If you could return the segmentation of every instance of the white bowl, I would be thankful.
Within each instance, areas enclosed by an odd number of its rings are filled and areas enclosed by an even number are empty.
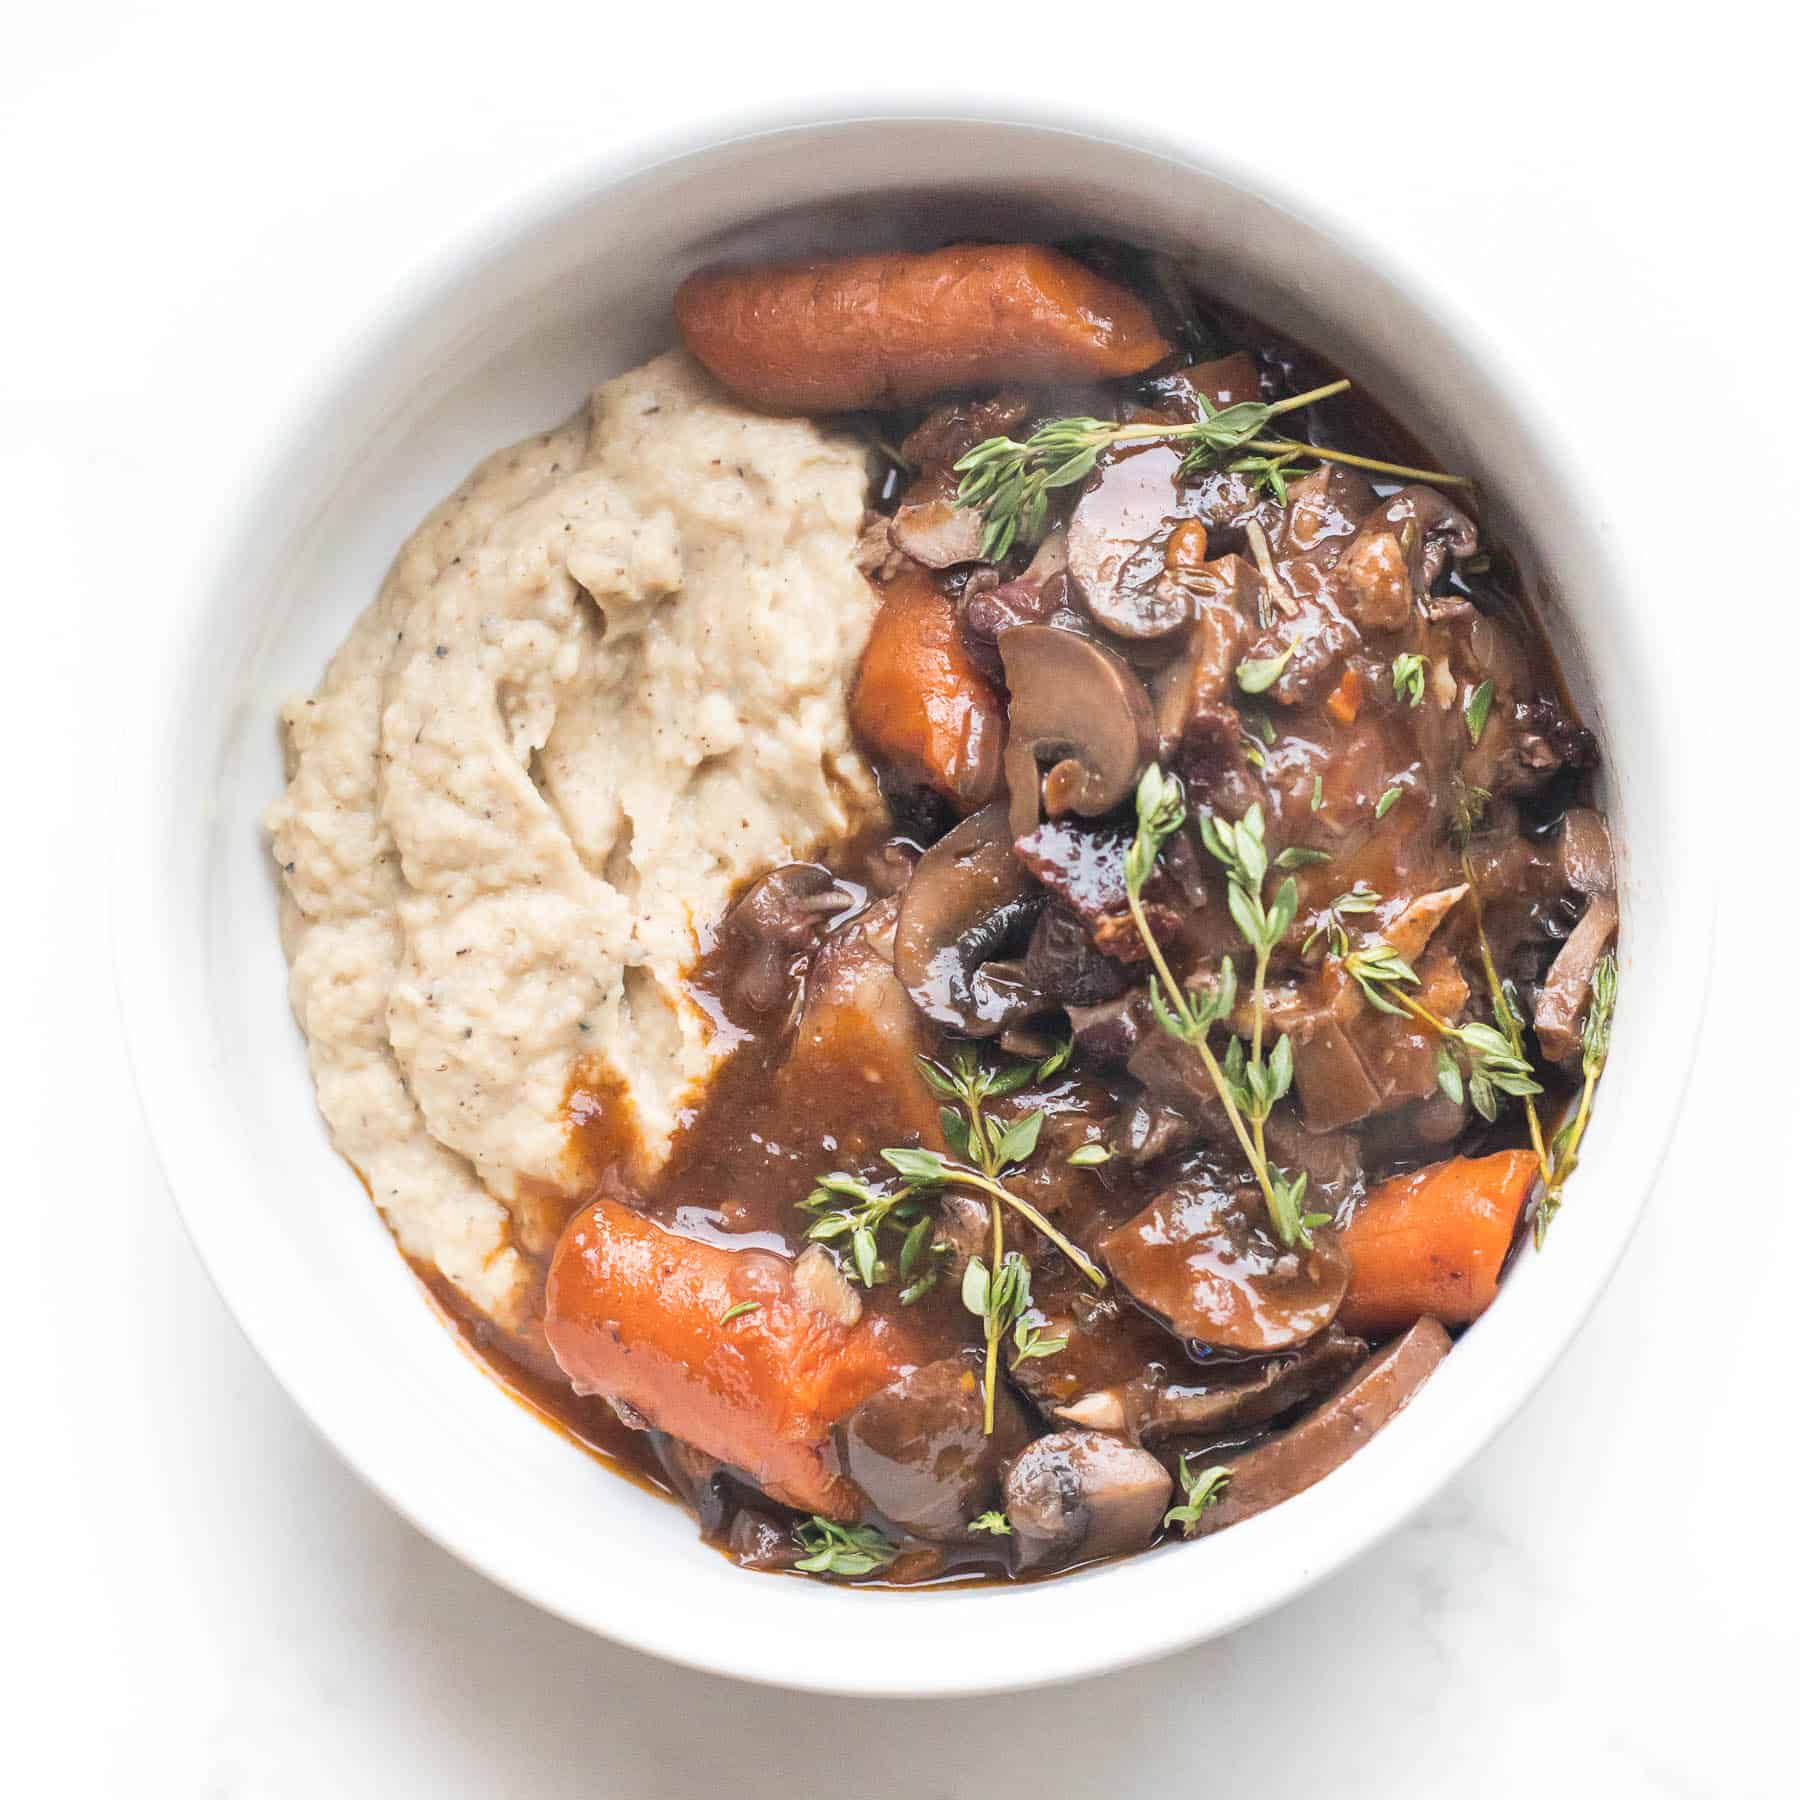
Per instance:
[[[1599,485],[1569,422],[1525,413],[1496,358],[1420,275],[1215,160],[1116,126],[949,116],[923,109],[826,121],[759,123],[609,164],[454,256],[319,374],[310,410],[272,445],[209,582],[170,600],[142,679],[149,711],[115,910],[119,977],[141,1094],[172,1187],[202,1257],[244,1330],[296,1401],[356,1469],[435,1540],[519,1594],[592,1630],[683,1664],[786,1686],[868,1694],[970,1694],[1114,1669],[1226,1630],[1319,1580],[1392,1528],[1469,1460],[1514,1411],[1568,1342],[1622,1252],[1673,1124],[1700,1008],[1711,901],[1698,858],[1676,838],[1687,803],[1671,731],[1678,695],[1649,610],[1585,511]],[[830,248],[981,232],[1027,235],[1082,227],[1201,252],[1219,293],[1318,347],[1421,432],[1439,464],[1476,471],[1502,528],[1547,590],[1549,625],[1608,754],[1609,803],[1622,854],[1624,968],[1613,1059],[1578,1181],[1544,1256],[1525,1255],[1495,1304],[1407,1411],[1344,1468],[1298,1499],[1216,1537],[1048,1583],[970,1592],[874,1594],[741,1572],[698,1542],[690,1517],[617,1478],[527,1415],[480,1372],[430,1311],[353,1174],[328,1149],[287,1002],[261,811],[281,784],[276,705],[314,682],[411,527],[484,454],[568,414],[591,385],[668,343],[670,293],[686,270],[722,254]]]

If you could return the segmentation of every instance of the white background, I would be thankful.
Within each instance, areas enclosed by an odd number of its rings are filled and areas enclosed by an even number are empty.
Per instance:
[[[1682,7],[1679,34],[1642,7],[1152,7],[632,6],[63,3],[9,19],[0,64],[0,594],[7,628],[5,943],[7,1453],[0,1485],[0,1764],[17,1794],[673,1796],[1374,1795],[1791,1795],[1799,1579],[1792,1007],[1792,757],[1774,741],[1795,710],[1792,561],[1800,462],[1795,369],[1793,53],[1774,8]],[[666,1669],[537,1615],[421,1540],[338,1464],[254,1361],[195,1263],[151,1158],[117,1040],[105,938],[109,769],[133,752],[118,695],[130,644],[217,527],[216,478],[285,411],[314,362],[414,267],[545,176],[725,105],[887,91],[1046,103],[1066,94],[1231,148],[1457,279],[1462,299],[1589,431],[1615,513],[1666,543],[1668,578],[1645,602],[1694,643],[1692,706],[1666,726],[1718,773],[1692,842],[1726,884],[1717,945],[1695,944],[1691,979],[1715,981],[1690,1102],[1643,1228],[1586,1332],[1520,1420],[1412,1525],[1326,1587],[1230,1638],[1139,1672],[1029,1697],[922,1706],[793,1699]]]

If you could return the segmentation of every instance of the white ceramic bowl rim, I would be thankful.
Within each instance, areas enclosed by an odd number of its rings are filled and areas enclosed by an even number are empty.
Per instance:
[[[610,1606],[589,1586],[572,1593],[567,1564],[525,1530],[505,1533],[462,1505],[457,1483],[433,1477],[376,1384],[319,1356],[317,1317],[269,1262],[248,1194],[258,1173],[218,1126],[220,1048],[174,947],[197,931],[166,876],[186,839],[221,822],[196,806],[174,757],[192,668],[205,658],[204,619],[228,573],[254,554],[245,525],[206,578],[165,594],[139,652],[146,716],[134,803],[118,809],[123,835],[113,921],[118,977],[132,1060],[157,1151],[197,1250],[251,1342],[318,1429],[388,1501],[444,1547],[548,1611],[645,1651],[711,1672],[819,1691],[893,1695],[972,1694],[1065,1679],[1143,1660],[1225,1630],[1301,1590],[1370,1546],[1453,1475],[1523,1402],[1569,1341],[1621,1255],[1673,1126],[1703,999],[1705,952],[1696,953],[1684,979],[1626,984],[1619,1036],[1643,1032],[1646,1047],[1630,1056],[1632,1128],[1604,1132],[1605,1164],[1591,1159],[1585,1180],[1610,1192],[1605,1231],[1584,1229],[1573,1206],[1532,1274],[1530,1330],[1499,1339],[1501,1301],[1405,1416],[1318,1490],[1218,1538],[1053,1583],[967,1595],[874,1596],[726,1572],[738,1589],[690,1583],[684,1567],[668,1571],[669,1603]],[[599,191],[679,159],[794,130],[919,125],[1055,135],[1139,154],[1258,195],[1365,266],[1459,346],[1485,385],[1482,401],[1508,422],[1548,482],[1575,492],[1583,453],[1541,410],[1527,420],[1488,377],[1505,359],[1438,286],[1337,219],[1323,219],[1226,154],[1158,138],[1112,118],[884,101],[801,112],[749,114],[614,155],[473,238],[379,306],[241,484],[248,520],[317,414],[388,357],[444,288],[468,280]],[[1657,866],[1654,911],[1674,944],[1707,944],[1713,893],[1695,858]],[[1609,652],[1626,660],[1625,686],[1647,705],[1673,691],[1649,634],[1623,621]],[[1677,758],[1656,772],[1653,817],[1679,817],[1685,787]],[[1621,587],[1616,542],[1586,549]]]

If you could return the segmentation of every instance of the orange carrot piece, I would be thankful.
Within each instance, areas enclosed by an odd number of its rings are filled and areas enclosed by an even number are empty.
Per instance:
[[[1337,1321],[1347,1330],[1362,1335],[1384,1335],[1404,1329],[1430,1315],[1450,1324],[1466,1324],[1480,1315],[1495,1297],[1500,1269],[1539,1166],[1533,1152],[1518,1149],[1478,1158],[1457,1157],[1384,1182],[1370,1192],[1342,1238],[1353,1264],[1350,1285]]]
[[[1005,732],[1004,713],[996,690],[974,665],[963,642],[954,605],[922,571],[906,571],[887,586],[849,700],[850,724],[864,748],[945,797],[965,813],[977,809],[996,792]]]
[[[779,410],[819,413],[910,404],[952,390],[1116,378],[1140,372],[1171,353],[1148,309],[1135,295],[1058,252],[1035,244],[955,246],[924,254],[893,252],[784,264],[701,270],[682,282],[673,300],[676,323],[688,348],[726,387],[755,404]]]
[[[1196,519],[1187,519],[1176,525],[1165,548],[1165,569],[1172,574],[1199,571],[1207,563],[1208,534],[1204,522]]]
[[[1353,724],[1358,717],[1363,693],[1363,680],[1360,672],[1354,665],[1346,667],[1339,681],[1325,701],[1326,710],[1341,724]]]
[[[600,1394],[626,1402],[658,1428],[749,1473],[773,1497],[796,1508],[845,1519],[860,1516],[860,1495],[829,1463],[830,1427],[853,1407],[929,1355],[900,1323],[868,1312],[849,1327],[804,1304],[794,1292],[785,1261],[764,1251],[735,1251],[677,1235],[619,1203],[601,1196],[574,1216],[556,1251],[549,1276],[545,1331],[550,1347],[578,1393]],[[753,1298],[757,1308],[726,1318],[732,1309]]]

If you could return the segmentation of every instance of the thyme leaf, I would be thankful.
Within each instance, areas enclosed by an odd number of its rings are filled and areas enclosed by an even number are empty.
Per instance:
[[[1120,424],[1082,415],[1046,421],[1021,442],[1002,435],[979,442],[953,465],[960,479],[954,503],[981,511],[984,522],[981,556],[986,561],[1000,561],[1016,544],[1035,544],[1047,525],[1050,494],[1085,480],[1104,451],[1120,444],[1158,442],[1187,447],[1179,471],[1183,480],[1211,468],[1232,467],[1286,502],[1286,480],[1296,461],[1341,463],[1406,478],[1450,485],[1465,485],[1467,477],[1410,468],[1294,440],[1263,436],[1276,418],[1347,390],[1351,384],[1342,379],[1276,402],[1242,401],[1220,409],[1199,395],[1205,416],[1186,425],[1151,422]]]
[[[848,1525],[815,1514],[793,1526],[794,1542],[806,1553],[794,1566],[804,1572],[849,1577],[866,1575],[889,1566],[898,1555],[898,1547],[872,1526]]]
[[[1408,652],[1396,655],[1391,666],[1392,687],[1396,698],[1404,700],[1409,707],[1417,707],[1423,703],[1425,692],[1425,661],[1421,654]]]
[[[1165,1528],[1174,1523],[1182,1524],[1184,1536],[1191,1536],[1203,1513],[1223,1497],[1231,1479],[1231,1470],[1226,1466],[1212,1465],[1197,1471],[1191,1468],[1188,1454],[1183,1452],[1178,1476],[1185,1496],[1184,1502],[1171,1507],[1165,1514],[1162,1522]]]

